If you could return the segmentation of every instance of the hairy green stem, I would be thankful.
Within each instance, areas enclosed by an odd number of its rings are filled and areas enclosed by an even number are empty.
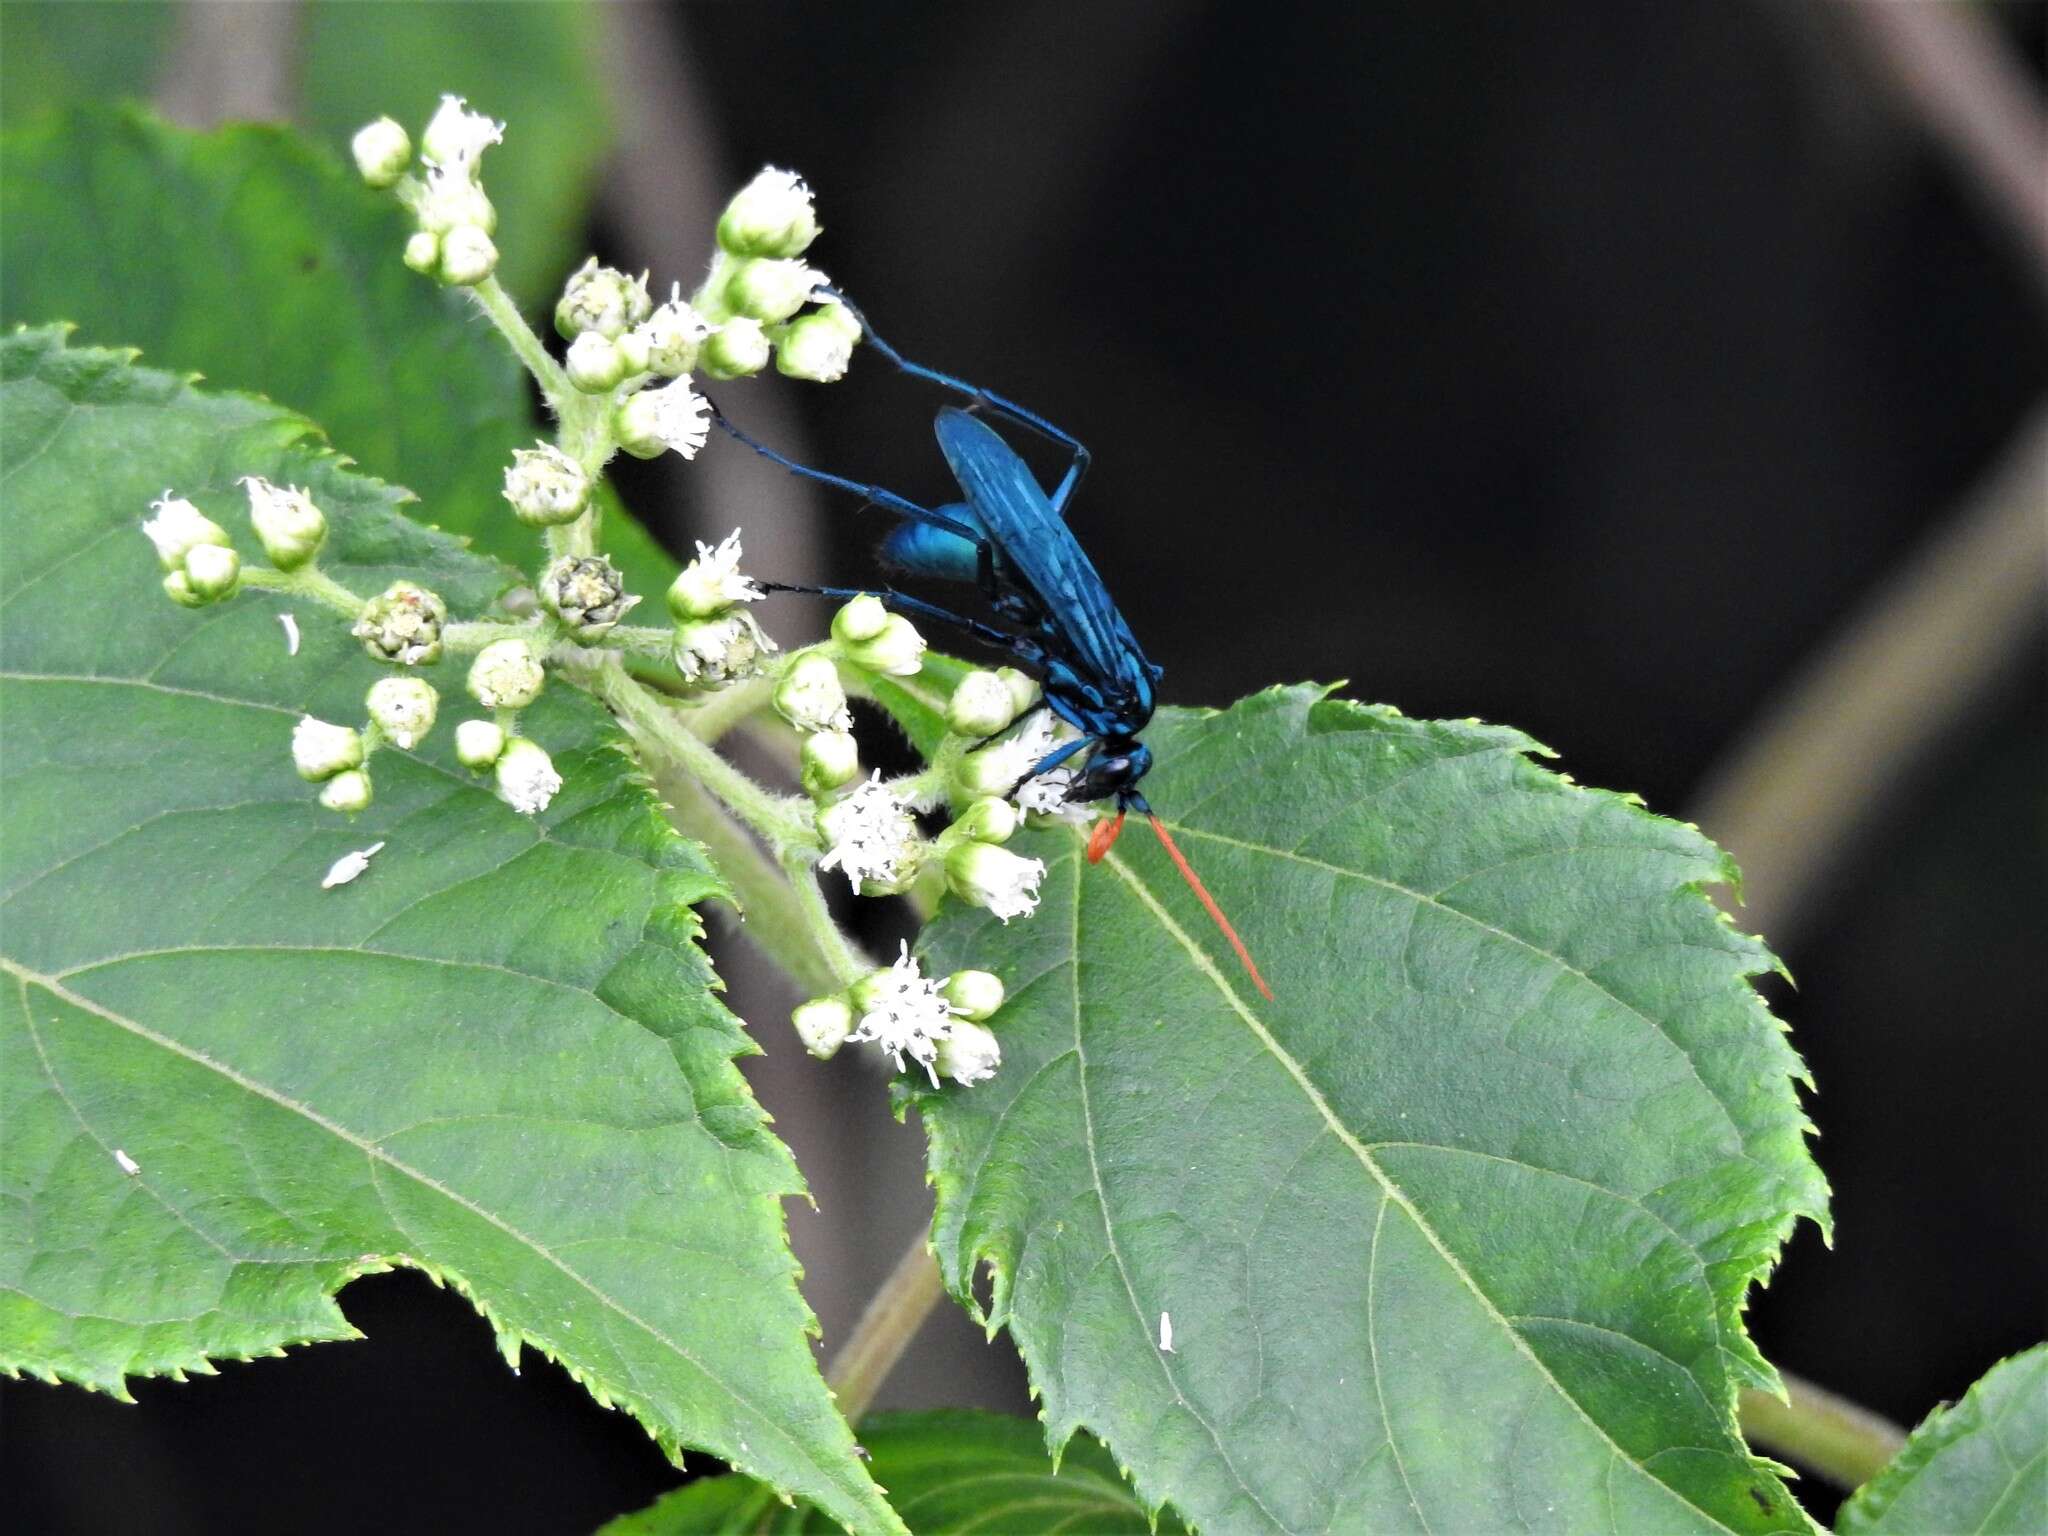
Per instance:
[[[1739,1414],[1743,1435],[1757,1448],[1782,1457],[1842,1488],[1851,1490],[1864,1484],[1895,1456],[1906,1440],[1905,1431],[1880,1416],[1789,1373],[1781,1372],[1789,1402],[1757,1390],[1744,1390],[1740,1395]]]
[[[542,652],[547,651],[550,637],[546,627],[536,622],[510,622],[476,621],[443,625],[442,640],[445,650],[455,654],[472,654],[499,640],[517,638],[535,641]]]
[[[477,306],[491,321],[539,385],[551,409],[561,415],[567,401],[576,393],[562,369],[548,353],[502,286],[494,276],[484,278],[468,290]]]
[[[710,743],[720,740],[735,726],[755,715],[767,706],[777,679],[774,675],[763,674],[719,691],[688,710],[683,717],[684,724],[702,741]]]
[[[266,567],[246,567],[241,574],[241,583],[245,588],[275,591],[288,595],[310,598],[338,613],[354,619],[359,614],[367,601],[311,565],[289,572]]]
[[[782,859],[783,868],[798,905],[801,921],[825,955],[835,978],[831,991],[850,985],[876,968],[873,962],[858,951],[845,936],[831,916],[818,880],[814,857],[804,849],[785,849]]]

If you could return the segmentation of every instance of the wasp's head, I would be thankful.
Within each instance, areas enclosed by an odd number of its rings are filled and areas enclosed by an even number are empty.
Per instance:
[[[1135,786],[1152,767],[1152,752],[1134,737],[1105,737],[1090,757],[1086,766],[1074,779],[1065,797],[1072,802],[1089,802],[1115,797],[1120,809],[1145,808],[1142,796],[1138,795]]]

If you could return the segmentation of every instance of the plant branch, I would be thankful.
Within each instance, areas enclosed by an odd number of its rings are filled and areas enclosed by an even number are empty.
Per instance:
[[[1789,1373],[1780,1372],[1790,1400],[1785,1402],[1768,1393],[1747,1389],[1740,1394],[1739,1415],[1743,1435],[1758,1449],[1780,1456],[1842,1488],[1854,1490],[1875,1475],[1905,1444],[1905,1432],[1887,1419]]]
[[[491,275],[468,289],[478,307],[492,322],[538,384],[552,409],[561,415],[565,403],[576,393],[562,369],[547,352],[514,303],[495,277]]]
[[[921,1226],[885,1281],[867,1305],[850,1336],[829,1363],[825,1376],[847,1421],[858,1424],[891,1371],[943,1294],[939,1269],[930,1249],[929,1232]]]

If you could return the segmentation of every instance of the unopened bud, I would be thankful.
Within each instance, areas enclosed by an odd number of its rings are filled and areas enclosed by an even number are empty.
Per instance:
[[[797,657],[773,694],[774,708],[792,725],[801,731],[851,730],[851,722],[846,695],[831,657],[816,650]]]
[[[878,597],[869,593],[862,593],[849,601],[835,613],[831,626],[832,636],[843,644],[851,645],[871,642],[883,632],[890,615]]]
[[[1020,716],[1038,702],[1041,696],[1040,686],[1036,680],[1015,668],[1005,666],[997,668],[995,675],[1003,681],[1010,692],[1014,709],[1013,718]]]
[[[187,554],[196,546],[208,544],[226,547],[230,542],[225,530],[205,517],[188,499],[174,496],[168,489],[162,497],[150,504],[155,516],[144,522],[142,530],[154,546],[162,566],[169,573],[183,570]]]
[[[952,772],[952,785],[959,793],[974,797],[1007,797],[1015,787],[1020,772],[1014,751],[1007,750],[1008,743],[999,743],[966,754],[957,761]]]
[[[327,520],[303,489],[288,486],[280,488],[262,477],[246,476],[242,481],[249,499],[251,523],[270,560],[279,570],[294,570],[313,560],[327,535]]]
[[[494,721],[482,719],[468,719],[459,723],[456,729],[455,744],[458,761],[472,770],[481,771],[491,768],[503,753],[508,739],[505,730]]]
[[[509,740],[494,766],[496,786],[501,797],[518,813],[532,815],[546,809],[563,784],[546,751],[526,737]]]
[[[732,273],[725,287],[725,299],[736,314],[750,317],[767,325],[786,321],[808,302],[813,292],[827,279],[801,260],[758,258],[742,261]]]
[[[992,973],[976,970],[964,970],[953,973],[940,983],[940,992],[962,1018],[978,1023],[984,1022],[1000,1009],[1005,999],[1005,988],[1000,978]]]
[[[530,644],[523,638],[512,637],[492,642],[479,652],[471,664],[466,685],[473,697],[487,708],[516,710],[528,707],[539,697],[545,682],[545,670]]]
[[[715,379],[734,379],[758,373],[769,363],[771,353],[770,342],[760,322],[748,316],[738,315],[726,321],[703,342],[698,362],[705,373]]]
[[[614,341],[600,331],[590,330],[577,335],[568,347],[563,366],[572,384],[580,391],[596,394],[608,393],[627,377],[627,361]]]
[[[185,571],[181,568],[163,577],[162,587],[166,594],[180,607],[195,608],[206,606],[208,601],[196,591]]]
[[[441,633],[446,617],[446,605],[437,594],[409,582],[399,581],[366,603],[351,631],[374,660],[409,666],[433,664],[442,654]]]
[[[709,335],[711,328],[681,296],[678,285],[669,300],[654,310],[650,317],[632,333],[640,338],[645,348],[645,361],[641,366],[671,378],[688,372],[696,363],[701,345]]]
[[[409,750],[429,733],[436,719],[439,695],[432,685],[417,677],[403,675],[383,678],[371,686],[366,697],[366,712],[382,734],[400,749]]]
[[[801,1042],[808,1053],[819,1059],[829,1059],[839,1050],[853,1030],[855,1020],[852,1009],[844,998],[832,996],[810,1000],[800,1005],[792,1012],[791,1021]]]
[[[1008,727],[1016,717],[1015,699],[1010,688],[996,672],[976,669],[966,673],[955,687],[948,705],[948,725],[955,734],[977,739],[992,736]]]
[[[328,809],[348,814],[358,813],[367,808],[374,797],[369,775],[361,769],[352,769],[338,774],[327,781],[319,796],[320,803]]]
[[[575,521],[589,504],[590,479],[580,465],[557,447],[543,442],[533,449],[514,449],[512,465],[504,474],[503,493],[519,521],[533,527],[559,526]]]
[[[452,286],[473,286],[491,275],[499,261],[499,253],[489,233],[477,224],[460,224],[449,230],[442,238],[438,276],[446,284]]]
[[[989,795],[973,801],[952,824],[952,830],[964,838],[991,844],[1004,844],[1015,832],[1019,814],[1007,799]]]
[[[940,1073],[966,1087],[993,1077],[1001,1063],[1000,1045],[995,1034],[983,1025],[970,1020],[956,1018],[944,1037],[938,1040],[934,1064]]]
[[[559,333],[568,341],[593,331],[609,338],[618,338],[629,328],[648,319],[653,308],[644,273],[636,278],[614,268],[599,265],[593,256],[569,278],[555,312],[555,324]]]
[[[608,632],[642,599],[624,592],[622,576],[607,556],[564,557],[547,568],[539,585],[542,602],[564,622],[579,643],[591,643]]]
[[[403,261],[410,269],[423,275],[434,275],[438,270],[440,259],[441,241],[438,234],[421,229],[409,237],[404,248]]]
[[[805,793],[815,798],[822,798],[844,787],[859,776],[860,766],[856,740],[849,730],[825,730],[806,735],[800,749],[800,781]]]
[[[495,231],[497,220],[495,207],[478,182],[463,172],[429,164],[410,201],[419,229],[442,236],[463,227],[479,229],[487,236]]]
[[[809,187],[792,172],[767,166],[731,200],[717,224],[717,241],[729,254],[752,257],[791,257],[801,254],[820,233]]]
[[[861,337],[860,328],[844,305],[833,303],[813,312],[796,317],[781,332],[777,340],[776,367],[785,376],[813,382],[834,382],[845,376],[850,364],[854,347]]]
[[[412,160],[412,143],[404,128],[386,115],[366,125],[355,134],[351,142],[351,149],[355,164],[363,180],[372,188],[383,189],[395,183]]]
[[[364,759],[364,746],[360,735],[356,730],[303,716],[293,730],[292,753],[295,770],[310,783],[325,780],[342,771],[359,767]]]
[[[240,556],[230,547],[201,543],[186,553],[184,571],[193,593],[204,602],[212,602],[233,595],[239,586],[240,572]]]
[[[842,652],[848,661],[865,671],[892,676],[912,676],[921,669],[926,643],[910,621],[902,615],[891,613],[879,634],[869,640],[841,646]]]

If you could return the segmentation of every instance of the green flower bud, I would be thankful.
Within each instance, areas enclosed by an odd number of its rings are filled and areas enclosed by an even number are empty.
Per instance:
[[[433,275],[439,270],[441,243],[439,235],[422,229],[409,237],[404,248],[403,261],[410,269],[423,275]]]
[[[739,604],[750,603],[766,595],[738,569],[741,556],[740,530],[736,529],[714,548],[698,541],[697,556],[679,574],[668,589],[666,600],[671,615],[680,622],[718,617]]]
[[[188,551],[185,558],[185,574],[194,594],[206,602],[216,601],[233,595],[238,588],[240,577],[240,560],[237,552],[230,547],[202,543]]]
[[[991,795],[974,800],[952,824],[951,831],[961,838],[992,844],[1003,844],[1014,834],[1018,820],[1018,811],[1007,800]]]
[[[473,660],[466,681],[468,692],[487,708],[516,710],[528,707],[538,698],[546,681],[542,663],[527,640],[510,636],[485,646]],[[495,761],[497,753],[493,751],[490,760]]]
[[[369,775],[361,769],[352,769],[338,774],[328,780],[319,795],[320,804],[331,810],[353,815],[367,808],[374,797]]]
[[[205,517],[191,502],[166,490],[163,496],[149,505],[156,516],[144,522],[142,529],[155,548],[162,566],[168,572],[182,572],[190,550],[201,545],[229,546],[230,541],[225,530]]]
[[[280,570],[295,570],[313,560],[327,535],[327,520],[305,491],[296,487],[278,487],[262,477],[247,476],[242,479],[248,498],[252,525],[271,562]]]
[[[955,687],[948,706],[948,726],[955,734],[977,739],[991,736],[1007,728],[1015,720],[1016,710],[1011,689],[996,672],[977,669],[966,673]]]
[[[849,662],[862,670],[887,676],[911,676],[920,671],[926,642],[907,618],[891,612],[879,634],[866,641],[841,646],[842,653]]]
[[[830,656],[813,650],[796,658],[774,693],[772,702],[777,711],[792,725],[802,731],[850,730],[852,725],[845,692]]]
[[[1031,913],[1038,903],[1038,888],[1046,869],[1040,860],[1021,857],[993,844],[966,840],[955,844],[945,855],[945,869],[948,886],[957,896],[973,905],[986,908],[1004,922]]]
[[[1014,712],[1013,718],[1020,716],[1039,701],[1041,692],[1038,682],[1028,675],[1013,667],[997,667],[995,675],[1002,679],[1011,694]]]
[[[302,716],[294,729],[292,739],[292,755],[295,768],[301,777],[312,783],[326,780],[343,771],[360,767],[364,760],[364,745],[360,734],[354,729],[324,722],[310,716]]]
[[[207,605],[208,600],[197,593],[183,568],[164,576],[162,583],[163,590],[177,605],[188,608],[199,608]]]
[[[651,347],[643,329],[636,327],[617,338],[615,343],[628,377],[650,372]]]
[[[638,458],[653,458],[672,450],[686,459],[693,459],[707,441],[710,427],[710,403],[695,392],[688,378],[681,376],[662,386],[641,388],[621,403],[614,417],[614,434],[621,447]]]
[[[747,257],[791,257],[801,254],[819,235],[810,189],[794,173],[767,166],[731,200],[716,226],[719,246],[732,255]]]
[[[565,372],[574,386],[585,393],[604,394],[617,387],[627,376],[627,361],[614,341],[599,331],[591,330],[579,334],[568,347],[564,361]]]
[[[854,1013],[844,997],[831,996],[811,1000],[799,1005],[792,1013],[791,1021],[806,1051],[818,1059],[830,1059],[841,1047],[854,1028]]]
[[[363,642],[366,652],[375,660],[409,666],[433,664],[442,655],[441,631],[446,619],[446,605],[439,596],[415,584],[400,580],[366,603],[350,633]]]
[[[503,753],[508,740],[507,733],[494,721],[482,719],[468,719],[459,723],[456,729],[455,744],[458,761],[472,770],[481,771],[491,768]]]
[[[476,224],[462,224],[449,229],[442,238],[438,274],[441,281],[450,286],[472,286],[491,276],[499,260],[499,253],[488,232]]]
[[[773,643],[761,630],[757,622],[744,610],[735,610],[718,617],[684,622],[677,626],[673,661],[684,681],[719,687],[758,672],[763,655],[776,649]]]
[[[715,379],[735,379],[760,372],[769,363],[771,352],[768,336],[759,321],[744,315],[738,315],[726,321],[703,342],[698,362],[706,374]]]
[[[1006,750],[1006,744],[996,744],[966,754],[956,762],[952,775],[952,787],[959,793],[969,797],[1007,797],[1014,788],[1019,773],[1032,766],[1026,762],[1020,770],[1016,762],[1016,753]]]
[[[712,329],[682,297],[678,285],[672,289],[672,297],[659,307],[633,334],[641,338],[646,348],[644,367],[666,376],[680,376],[695,366],[702,345]]]
[[[945,1036],[938,1041],[934,1064],[941,1074],[967,1086],[992,1078],[1000,1065],[1001,1057],[1000,1046],[994,1033],[981,1024],[965,1019],[956,1018]]]
[[[513,465],[504,472],[503,494],[520,522],[532,527],[560,526],[575,521],[587,507],[590,495],[590,478],[576,461],[551,444],[541,443],[536,448],[513,450]]]
[[[727,280],[724,298],[735,313],[770,325],[788,320],[809,301],[813,292],[826,281],[824,275],[800,260],[759,258],[741,261]]]
[[[849,601],[836,612],[831,625],[832,636],[843,645],[857,645],[871,642],[881,635],[887,624],[890,615],[878,597],[869,593],[862,593]]]
[[[862,336],[857,322],[851,321],[851,312],[842,305],[833,302],[815,311],[797,317],[784,328],[777,339],[776,366],[785,376],[813,382],[835,382],[844,376],[850,365],[853,349]]]
[[[386,739],[402,750],[409,750],[429,733],[436,719],[439,695],[432,685],[415,676],[401,675],[383,678],[371,686],[366,696],[366,710],[371,720]]]
[[[618,338],[631,327],[647,320],[653,309],[644,274],[636,278],[614,268],[599,265],[594,255],[568,279],[555,312],[555,326],[564,339],[572,340],[588,332],[597,332],[608,338]]]
[[[611,630],[642,599],[625,593],[621,575],[607,556],[560,558],[546,569],[539,584],[542,603],[562,620],[578,643],[590,644]]]
[[[857,744],[851,732],[846,730],[824,730],[805,735],[800,750],[800,782],[805,793],[816,799],[823,799],[859,777],[860,767]]]
[[[496,787],[501,797],[518,813],[533,815],[547,808],[563,783],[546,751],[527,738],[513,738],[507,742],[494,767]]]
[[[953,973],[940,983],[940,992],[960,1017],[978,1023],[986,1021],[999,1010],[1005,999],[1005,989],[1000,977],[985,971],[965,970]]]
[[[392,186],[412,161],[412,143],[404,128],[386,115],[377,119],[360,129],[351,140],[351,149],[355,164],[364,182],[373,188],[382,189]]]

